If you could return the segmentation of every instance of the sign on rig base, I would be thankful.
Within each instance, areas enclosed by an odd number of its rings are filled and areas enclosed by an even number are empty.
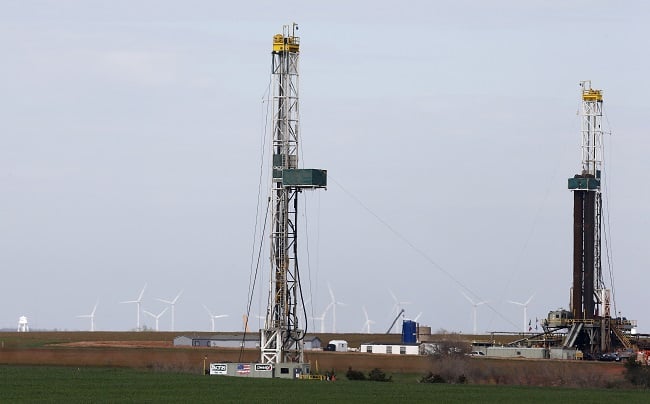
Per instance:
[[[310,374],[310,364],[306,363],[279,363],[275,364],[265,363],[210,363],[209,372],[210,375],[217,375],[241,377],[264,378],[278,378],[293,379],[304,378],[304,376]]]

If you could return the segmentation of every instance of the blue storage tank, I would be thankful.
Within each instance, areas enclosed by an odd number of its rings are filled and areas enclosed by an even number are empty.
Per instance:
[[[417,343],[417,322],[410,320],[404,320],[402,330],[402,344],[413,344]]]

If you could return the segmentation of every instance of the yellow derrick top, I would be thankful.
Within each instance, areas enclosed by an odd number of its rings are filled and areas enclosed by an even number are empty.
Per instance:
[[[602,102],[603,101],[602,92],[601,90],[589,89],[587,90],[583,90],[582,95],[583,101],[598,101]]]
[[[294,36],[285,37],[281,34],[276,34],[273,38],[273,52],[284,52],[286,51],[291,52],[295,52],[295,53],[299,52],[299,38]]]

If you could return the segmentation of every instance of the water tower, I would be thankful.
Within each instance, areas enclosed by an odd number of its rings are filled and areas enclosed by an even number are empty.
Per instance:
[[[17,331],[20,332],[28,332],[29,330],[28,320],[26,316],[20,316],[19,319],[18,323],[18,327]]]

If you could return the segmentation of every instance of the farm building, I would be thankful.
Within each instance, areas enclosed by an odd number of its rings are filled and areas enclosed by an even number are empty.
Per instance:
[[[360,352],[364,353],[383,354],[410,355],[418,355],[420,352],[420,348],[418,344],[392,344],[370,343],[365,344],[361,344],[360,348]]]
[[[549,359],[549,353],[548,349],[544,348],[533,348],[511,347],[486,347],[486,356],[489,357],[514,358],[522,358],[545,359]]]
[[[260,343],[259,334],[247,334],[244,341],[244,334],[217,334],[209,336],[201,336],[197,335],[191,336],[179,336],[174,338],[173,345],[178,346],[209,347],[240,348],[242,345],[246,348],[259,348]],[[321,349],[321,339],[315,336],[305,336],[304,341],[305,349]]]

